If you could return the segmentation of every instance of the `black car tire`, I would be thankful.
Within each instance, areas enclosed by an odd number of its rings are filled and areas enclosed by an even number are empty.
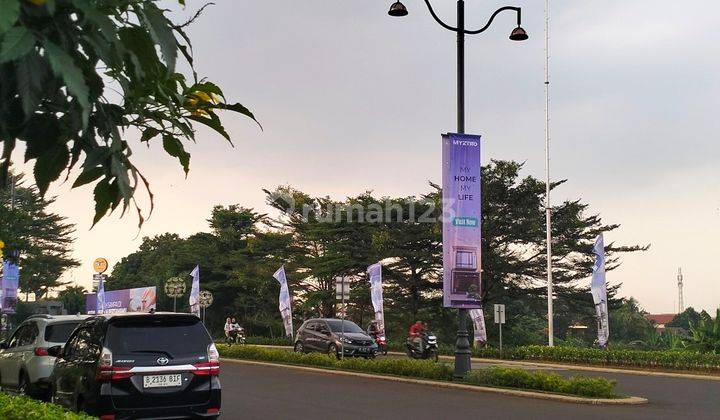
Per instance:
[[[339,359],[340,357],[339,353],[338,352],[338,348],[336,344],[332,343],[331,343],[328,348],[328,354],[332,356],[334,356]]]
[[[29,378],[26,372],[21,372],[19,379],[17,390],[17,392],[21,395],[31,396],[30,393],[31,395],[30,383]]]
[[[294,351],[298,353],[305,353],[304,347],[302,343],[303,342],[297,341],[299,342],[296,342],[294,347]]]

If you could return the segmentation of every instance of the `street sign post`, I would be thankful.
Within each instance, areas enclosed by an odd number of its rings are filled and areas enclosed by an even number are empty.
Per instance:
[[[339,277],[336,277],[336,299],[341,301],[341,345],[341,359],[344,359],[344,324],[346,316],[346,300],[349,300],[350,292],[350,286],[349,282],[347,278],[343,276]]]
[[[505,304],[494,304],[494,322],[499,325],[499,343],[500,351],[502,351],[502,326],[505,322]]]

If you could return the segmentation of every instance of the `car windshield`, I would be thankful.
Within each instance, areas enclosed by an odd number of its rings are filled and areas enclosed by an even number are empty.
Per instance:
[[[171,357],[177,357],[182,355],[205,354],[211,342],[209,335],[200,320],[191,318],[172,319],[166,318],[159,318],[149,319],[123,319],[113,322],[108,329],[107,338],[107,344],[110,350],[119,354],[148,353],[165,354]]]
[[[327,320],[327,324],[328,324],[332,332],[340,332],[344,329],[344,333],[364,333],[365,331],[361,329],[358,325],[351,321],[347,321],[337,320]]]
[[[60,343],[65,343],[74,329],[80,324],[80,320],[76,322],[70,322],[53,324],[46,326],[44,336],[45,342]]]

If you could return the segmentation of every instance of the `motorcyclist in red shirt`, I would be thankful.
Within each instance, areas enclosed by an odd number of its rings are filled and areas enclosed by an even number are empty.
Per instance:
[[[410,327],[408,334],[408,340],[415,344],[422,352],[423,350],[423,336],[427,330],[426,325],[422,321],[418,320]]]

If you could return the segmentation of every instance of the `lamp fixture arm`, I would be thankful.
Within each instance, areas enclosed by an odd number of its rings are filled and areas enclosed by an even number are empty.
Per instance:
[[[506,6],[496,10],[491,16],[485,26],[477,30],[470,31],[468,30],[465,31],[466,34],[478,34],[484,31],[489,28],[492,22],[497,15],[502,12],[506,10],[511,10],[517,12],[517,23],[519,27],[521,23],[521,8],[519,7]]]
[[[425,2],[427,6],[430,13],[436,22],[437,22],[443,27],[451,31],[456,32],[458,31],[458,29],[449,25],[448,25],[441,20],[437,15],[434,10],[429,0],[425,0]]]

